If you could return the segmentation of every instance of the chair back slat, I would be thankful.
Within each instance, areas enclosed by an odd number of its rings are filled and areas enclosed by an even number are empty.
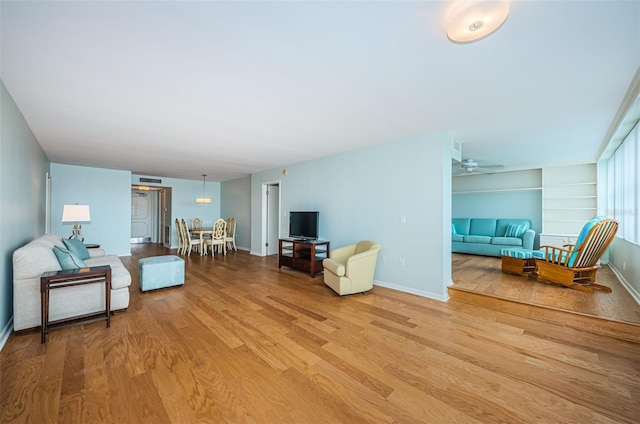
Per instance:
[[[595,266],[597,262],[614,238],[618,228],[618,222],[610,219],[606,219],[595,225],[590,231],[581,247],[579,255],[572,266],[575,268],[582,268]]]

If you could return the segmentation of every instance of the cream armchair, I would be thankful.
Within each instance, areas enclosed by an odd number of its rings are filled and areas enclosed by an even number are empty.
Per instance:
[[[323,260],[324,272],[324,282],[336,292],[340,295],[344,295],[356,293],[362,293],[373,288],[373,280],[378,252],[381,250],[381,245],[372,241],[360,241],[359,243],[341,247],[330,252],[330,257]]]

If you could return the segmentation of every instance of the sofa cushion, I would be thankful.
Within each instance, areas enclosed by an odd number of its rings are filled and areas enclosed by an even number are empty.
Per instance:
[[[509,223],[506,228],[504,235],[504,237],[516,237],[521,238],[524,232],[524,231],[528,229],[528,225],[526,224],[519,224]]]
[[[91,256],[89,252],[83,242],[77,239],[62,239],[63,242],[67,249],[83,260],[89,259]]]
[[[58,246],[54,246],[53,251],[57,258],[61,268],[64,270],[76,269],[83,268],[87,266],[79,257],[72,252],[66,249],[62,248]]]
[[[470,230],[468,234],[472,235],[493,237],[496,236],[496,229],[497,221],[496,219],[482,218],[475,218],[471,219]]]
[[[460,234],[452,234],[451,239],[453,240],[451,241],[456,241],[460,242],[464,241],[464,236]]]
[[[111,283],[112,289],[117,289],[130,286],[131,282],[131,276],[127,269],[123,264],[117,255],[104,255],[106,256],[93,257],[90,259],[86,260],[86,264],[91,267],[108,265],[111,267],[112,275],[112,281]]]
[[[468,235],[464,236],[464,242],[490,244],[491,242],[492,237],[479,235]]]
[[[452,221],[453,228],[455,228],[455,233],[457,234],[466,235],[470,234],[469,229],[470,231],[470,223],[471,219],[467,218],[453,218]]]
[[[516,246],[522,246],[522,239],[518,237],[493,237],[491,241],[491,244],[497,245]]]

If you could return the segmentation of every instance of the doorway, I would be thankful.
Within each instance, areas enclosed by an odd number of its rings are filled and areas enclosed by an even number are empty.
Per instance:
[[[163,187],[150,187],[133,185],[131,192],[131,243],[159,243],[168,248],[171,247],[171,188]]]
[[[280,235],[280,182],[274,182],[264,183],[262,187],[263,196],[262,205],[263,215],[262,226],[263,230],[262,239],[262,247],[261,251],[262,255],[268,256],[278,254],[278,242]]]

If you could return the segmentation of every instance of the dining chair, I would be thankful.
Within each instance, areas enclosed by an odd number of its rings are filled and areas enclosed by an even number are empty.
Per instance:
[[[178,237],[178,245],[177,254],[180,255],[184,253],[185,244],[184,239],[182,232],[182,226],[178,218],[176,218],[175,221],[176,228],[176,232]]]
[[[199,230],[203,229],[203,221],[198,217],[191,219],[191,229],[195,229]]]
[[[183,252],[188,256],[190,255],[192,249],[199,252],[204,253],[206,252],[206,248],[200,236],[195,237],[190,234],[186,221],[183,218],[181,221],[182,228],[183,238],[185,245]]]
[[[227,219],[227,227],[225,239],[225,243],[229,248],[233,248],[234,251],[237,251],[236,243],[235,239],[236,229],[236,219],[232,217]]]
[[[198,217],[191,219],[191,229],[194,230],[202,230],[204,229],[204,225],[203,220]],[[210,234],[206,233],[204,233],[201,238],[206,239],[210,238]]]
[[[214,256],[214,251],[216,247],[221,248],[225,256],[226,254],[226,242],[225,238],[226,234],[226,222],[223,218],[218,218],[213,224],[212,234],[210,239],[204,240],[205,246],[211,246],[211,255]]]

